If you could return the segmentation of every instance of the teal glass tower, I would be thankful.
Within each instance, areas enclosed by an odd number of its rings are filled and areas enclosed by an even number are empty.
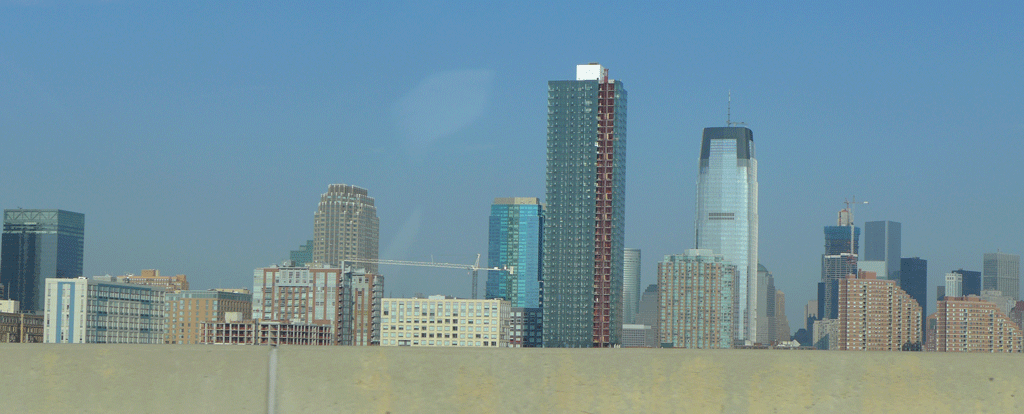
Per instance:
[[[611,347],[621,342],[622,308],[626,151],[626,108],[627,94],[621,81],[609,79],[607,69],[596,63],[577,66],[576,81],[549,81],[548,108],[546,206],[543,242],[542,297],[543,319],[543,342],[545,347]]]
[[[501,299],[510,301],[512,307],[523,308],[540,308],[540,284],[542,252],[543,207],[538,198],[515,197],[513,198],[496,198],[492,204],[489,225],[488,267],[512,269],[509,271],[489,270],[487,276],[486,299]]]
[[[714,254],[719,254],[736,267],[737,295],[736,340],[753,342],[757,337],[757,319],[758,207],[757,165],[752,131],[744,127],[713,127],[704,129],[703,133],[697,190],[695,230],[696,249],[711,249]]]
[[[59,210],[9,209],[4,211],[2,242],[0,246],[0,281],[5,287],[7,298],[19,301],[22,311],[44,311],[45,279],[50,278],[76,278],[82,276],[84,243],[84,214]]]

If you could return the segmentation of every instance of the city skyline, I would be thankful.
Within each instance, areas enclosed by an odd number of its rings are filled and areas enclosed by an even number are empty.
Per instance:
[[[0,166],[0,175],[11,178],[0,192],[2,208],[62,208],[90,216],[83,274],[90,276],[157,268],[188,275],[196,288],[246,286],[252,269],[279,262],[310,237],[310,210],[327,184],[347,182],[371,190],[381,218],[381,258],[469,263],[486,250],[488,205],[495,196],[544,197],[544,81],[564,78],[565,67],[594,60],[610,66],[630,87],[632,115],[626,245],[644,250],[642,286],[653,282],[656,260],[688,249],[694,210],[692,165],[699,157],[696,141],[703,127],[725,124],[727,91],[733,90],[732,117],[758,132],[760,185],[760,256],[793,306],[813,298],[820,265],[821,229],[851,194],[872,202],[857,209],[857,223],[888,219],[903,223],[903,256],[929,260],[928,287],[933,290],[952,269],[982,270],[982,253],[1024,253],[1023,229],[1015,211],[1024,197],[992,177],[1014,177],[1023,142],[1020,68],[1024,66],[1019,3],[996,8],[928,4],[771,6],[767,5],[673,6],[583,10],[563,5],[485,6],[463,10],[422,5],[394,8],[383,5],[327,6],[314,10],[278,5],[241,11],[232,5],[189,6],[109,3],[61,5],[43,3],[2,5],[0,80],[7,92],[0,102],[5,154],[47,153],[52,165],[30,157],[9,157]],[[461,271],[382,267],[395,297],[421,292],[468,296],[467,276]],[[589,42],[589,35],[560,21],[567,12],[612,27],[605,42]],[[339,163],[288,162],[321,153],[343,154]],[[530,16],[528,25],[509,24],[510,12]],[[137,26],[123,24],[128,13]]]

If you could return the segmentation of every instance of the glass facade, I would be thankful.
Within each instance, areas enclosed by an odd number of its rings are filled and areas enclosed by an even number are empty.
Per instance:
[[[635,324],[639,310],[640,292],[641,264],[641,249],[628,248],[624,250],[623,293],[623,320],[624,324]]]
[[[889,221],[875,221],[864,223],[865,239],[865,248],[862,260],[867,261],[881,261],[885,262],[884,272],[877,275],[879,279],[898,280],[901,260],[901,223]]]
[[[513,307],[524,308],[538,308],[540,304],[540,281],[542,261],[542,250],[543,208],[538,198],[497,198],[491,208],[489,220],[488,268],[509,268],[513,271],[488,271],[486,294],[486,299],[501,299],[509,301]]]
[[[305,245],[300,245],[298,250],[294,250],[290,251],[289,259],[293,262],[295,266],[302,266],[313,263],[313,254],[314,244],[313,240],[308,240]]]
[[[916,258],[901,258],[901,265],[900,277],[897,282],[897,286],[910,296],[920,306],[921,312],[926,314],[928,306],[927,295],[927,260],[922,259]],[[922,322],[922,338],[925,327]]]
[[[548,85],[548,105],[546,203],[543,243],[542,303],[544,347],[609,347],[619,343],[622,322],[621,299],[623,271],[626,147],[626,93],[621,82],[607,78],[607,71],[599,65],[581,65],[576,69],[587,68],[595,69],[598,76],[572,81],[551,81]]]
[[[741,127],[704,128],[697,188],[695,231],[696,248],[712,250],[716,254],[721,254],[730,263],[736,266],[738,289],[738,307],[736,340],[754,340],[757,336],[757,284],[756,279],[758,259],[758,204],[757,167],[752,130]]]
[[[22,311],[44,311],[45,279],[50,278],[76,278],[82,275],[84,243],[84,214],[60,210],[44,210],[10,209],[4,211],[2,242],[0,246],[0,281],[5,287],[7,298],[19,301]]]

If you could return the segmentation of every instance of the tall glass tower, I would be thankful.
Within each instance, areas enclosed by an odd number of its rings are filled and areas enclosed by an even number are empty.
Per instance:
[[[983,259],[983,290],[997,290],[1001,291],[1003,295],[1011,297],[1015,300],[1020,300],[1020,256],[1017,255],[999,252],[995,253],[985,253]]]
[[[641,249],[627,248],[624,251],[623,292],[623,323],[628,324],[635,324],[639,310],[641,273]]]
[[[538,198],[516,197],[512,198],[496,198],[492,204],[489,225],[488,268],[511,268],[512,272],[508,271],[489,270],[487,275],[486,298],[509,300],[512,307],[523,308],[539,308],[540,304],[539,296],[542,253],[541,247],[543,223],[543,208]]]
[[[10,209],[4,211],[2,242],[0,246],[0,281],[5,287],[7,298],[19,301],[21,309],[27,311],[44,311],[45,278],[75,278],[82,276],[84,243],[84,214],[58,210]]]
[[[697,186],[695,231],[696,249],[709,249],[724,256],[725,260],[736,266],[738,286],[736,328],[736,340],[756,341],[758,240],[758,200],[757,167],[752,131],[744,127],[713,127],[704,129]]]
[[[549,81],[548,98],[546,204],[543,247],[543,341],[545,347],[611,347],[619,343],[622,323],[621,302],[623,272],[626,148],[626,92],[621,81],[609,79],[607,69],[596,63],[577,66],[576,81]]]
[[[322,194],[317,210],[314,215],[314,240],[312,256],[312,262],[337,266],[341,266],[342,261],[351,260],[358,258],[371,259],[378,259],[379,249],[379,223],[373,198],[368,196],[367,190],[356,186],[341,184],[330,184],[326,193]],[[356,267],[363,267],[368,273],[377,274],[377,264],[356,262]]]

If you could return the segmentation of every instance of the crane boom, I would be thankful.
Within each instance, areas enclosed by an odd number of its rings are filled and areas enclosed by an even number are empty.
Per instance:
[[[449,268],[458,269],[466,269],[472,276],[472,299],[477,299],[478,283],[478,270],[484,270],[507,271],[511,274],[514,274],[514,267],[504,268],[479,267],[480,257],[479,253],[474,264],[462,264],[398,260],[384,259],[351,259],[355,262],[362,262],[383,265],[414,266],[421,267]]]

